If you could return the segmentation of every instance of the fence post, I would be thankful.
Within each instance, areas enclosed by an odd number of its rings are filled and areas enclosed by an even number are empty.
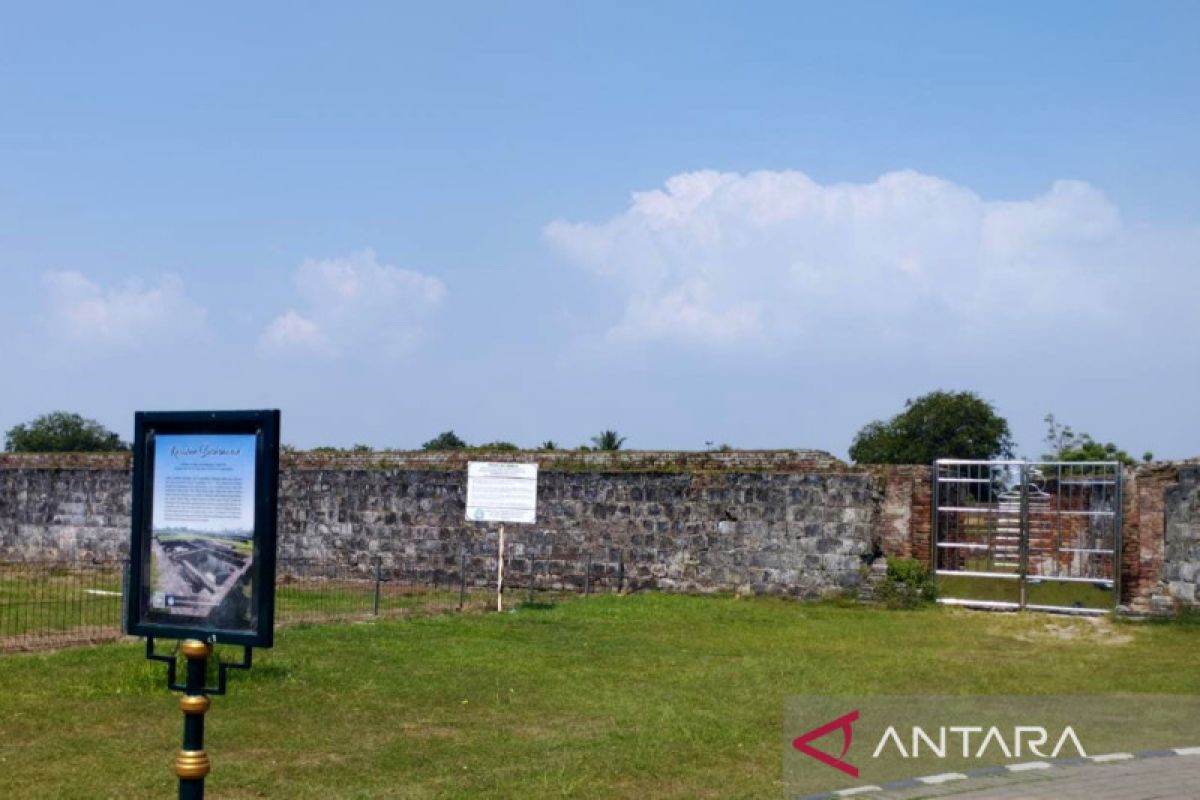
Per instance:
[[[461,612],[464,606],[466,590],[466,564],[465,549],[460,548],[460,558],[459,563],[460,571],[460,588],[458,608]]]
[[[381,571],[381,557],[376,555],[375,562],[375,574],[373,604],[373,615],[378,616],[380,611],[381,589],[381,582],[382,578]]]
[[[528,558],[528,602],[532,604],[534,600],[535,568],[535,560],[531,554]]]
[[[592,555],[589,552],[587,559],[587,563],[585,575],[585,597],[590,596],[591,590]]]
[[[122,633],[127,633],[128,607],[127,605],[130,597],[130,560],[127,558],[122,561],[122,569],[121,590],[122,594],[120,608],[120,625]]]
[[[624,571],[623,550],[618,552],[618,563],[617,586],[617,593],[619,594],[623,591],[624,579]]]

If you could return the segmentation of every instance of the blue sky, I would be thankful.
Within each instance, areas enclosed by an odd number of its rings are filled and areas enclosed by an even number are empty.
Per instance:
[[[1010,419],[1023,454],[1039,454],[1045,413],[1133,451],[1180,458],[1200,454],[1197,300],[1200,296],[1200,60],[1196,3],[432,4],[357,4],[163,7],[159,4],[12,4],[0,29],[0,276],[0,427],[61,407],[93,417],[129,437],[134,410],[280,407],[288,443],[412,447],[450,427],[471,441],[580,444],[602,428],[618,428],[636,448],[819,447],[843,456],[856,429],[931,388],[977,390]]]

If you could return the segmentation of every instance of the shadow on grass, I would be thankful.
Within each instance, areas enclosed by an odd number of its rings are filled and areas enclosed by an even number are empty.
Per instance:
[[[555,602],[537,600],[533,601],[524,601],[517,607],[523,611],[546,611],[554,609],[559,605]]]

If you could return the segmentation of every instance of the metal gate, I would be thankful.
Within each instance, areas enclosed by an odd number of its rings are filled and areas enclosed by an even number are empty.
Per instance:
[[[933,507],[933,561],[940,597],[944,603],[985,607],[1093,613],[1103,613],[1115,607],[1119,596],[1121,536],[1121,468],[1118,462],[1057,462],[942,460],[934,464]]]

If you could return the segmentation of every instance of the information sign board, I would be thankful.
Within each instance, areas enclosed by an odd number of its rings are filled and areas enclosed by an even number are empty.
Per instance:
[[[138,412],[135,417],[131,558],[127,629],[130,634],[271,647],[273,634],[279,442],[279,411]]]
[[[472,521],[521,523],[532,524],[536,522],[537,463],[469,462],[466,513],[466,518]]]

